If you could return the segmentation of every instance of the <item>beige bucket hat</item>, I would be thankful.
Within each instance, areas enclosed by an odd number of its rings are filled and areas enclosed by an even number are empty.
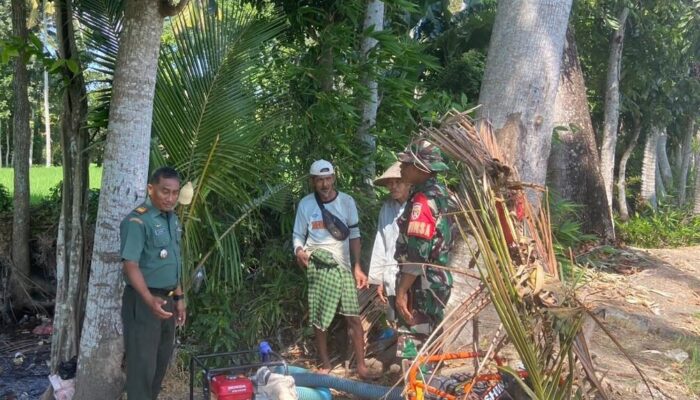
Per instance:
[[[374,184],[378,186],[386,186],[387,182],[391,179],[401,179],[401,162],[397,161],[388,168],[381,176],[374,180]]]

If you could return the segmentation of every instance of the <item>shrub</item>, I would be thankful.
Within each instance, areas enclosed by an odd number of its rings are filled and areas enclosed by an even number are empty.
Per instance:
[[[582,232],[579,220],[578,210],[582,208],[582,206],[573,202],[566,200],[555,194],[551,194],[548,199],[548,203],[550,210],[550,220],[554,242],[554,251],[561,268],[561,276],[565,279],[571,279],[576,278],[573,273],[574,267],[572,263],[569,250],[574,249],[597,239],[596,235],[586,234]]]
[[[262,340],[269,340],[275,349],[279,349],[298,338],[306,323],[300,316],[304,315],[306,280],[303,272],[292,263],[292,255],[288,248],[288,242],[280,240],[269,240],[259,248],[260,252],[255,258],[247,257],[242,261],[247,267],[248,274],[239,288],[232,291],[222,286],[211,285],[198,294],[191,295],[191,321],[189,335],[194,341],[203,346],[202,351],[235,351],[253,348]],[[206,342],[197,339],[207,338]]]
[[[651,248],[688,246],[700,243],[700,216],[692,214],[691,210],[678,208],[668,205],[663,205],[655,212],[650,209],[646,209],[629,220],[625,222],[618,221],[618,235],[621,240],[630,245]]]
[[[12,201],[13,203],[12,197],[9,192],[9,191],[4,185],[0,184],[0,212],[4,212],[8,211],[12,209]]]

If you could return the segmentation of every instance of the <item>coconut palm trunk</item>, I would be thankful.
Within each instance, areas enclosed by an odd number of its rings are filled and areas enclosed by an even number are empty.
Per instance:
[[[659,200],[663,200],[668,194],[665,187],[661,172],[661,170],[658,158],[658,153],[657,155],[656,174],[655,181],[656,191],[657,205]]]
[[[14,178],[12,248],[12,261],[11,288],[14,308],[21,308],[30,304],[30,300],[26,288],[30,282],[29,278],[30,270],[29,236],[30,232],[30,221],[29,206],[30,202],[29,167],[31,132],[29,124],[30,108],[28,97],[28,89],[29,77],[26,62],[26,55],[24,49],[19,49],[19,54],[14,59],[13,93],[14,97],[13,112],[13,119],[14,151],[13,156]],[[26,3],[22,0],[12,0],[11,4],[12,24],[13,35],[23,42],[28,40]]]
[[[621,12],[618,18],[619,26],[611,40],[606,88],[603,136],[600,153],[600,167],[604,182],[609,206],[612,210],[613,190],[612,192],[615,161],[615,152],[617,140],[620,105],[620,91],[619,87],[620,79],[623,44],[625,32],[625,27],[627,19],[629,13],[629,9],[625,7]]]
[[[145,198],[148,171],[153,103],[160,41],[163,27],[163,16],[160,10],[171,6],[157,0],[127,0],[125,7],[124,23],[114,74],[108,131],[104,154],[104,167],[98,211],[85,317],[81,337],[75,400],[120,397],[123,385],[121,366],[123,352],[122,327],[120,314],[121,296],[123,285],[119,252],[119,226],[121,219]]]
[[[374,68],[372,68],[368,61],[369,52],[376,46],[378,41],[370,33],[383,30],[384,16],[384,5],[383,1],[377,0],[370,0],[367,4],[365,20],[363,26],[363,33],[369,33],[369,35],[365,35],[362,42],[361,50],[363,59],[367,67],[363,77],[363,82],[366,86],[368,91],[368,97],[363,101],[362,108],[362,119],[357,132],[357,136],[362,146],[363,166],[361,170],[362,180],[366,187],[371,188],[371,182],[375,175],[375,165],[373,157],[376,150],[376,136],[370,132],[375,125],[377,112],[379,104],[378,88],[378,84],[377,80],[374,76]]]
[[[657,148],[657,157],[659,170],[663,185],[665,189],[670,190],[673,188],[673,177],[671,168],[668,156],[667,148],[668,136],[665,129],[661,133],[658,139]]]
[[[644,153],[642,171],[642,178],[641,195],[643,200],[650,206],[655,209],[657,205],[656,186],[657,153],[658,139],[660,135],[660,129],[656,127],[652,127],[648,134],[645,146]]]
[[[503,0],[499,4],[490,43],[485,72],[480,93],[481,116],[491,120],[496,131],[498,141],[505,154],[513,157],[512,163],[517,169],[522,181],[544,185],[554,123],[553,113],[560,75],[560,68],[571,4],[571,0],[541,0],[524,2],[512,0]]]
[[[552,189],[565,199],[584,206],[580,211],[579,219],[585,232],[595,233],[601,237],[613,240],[615,235],[612,217],[608,204],[605,188],[599,168],[599,161],[594,132],[589,111],[585,84],[580,64],[573,31],[570,27],[566,34],[567,39],[563,54],[560,80],[554,108],[554,123],[558,126],[569,126],[570,129],[558,132],[558,139],[553,142],[548,165],[548,181]]]

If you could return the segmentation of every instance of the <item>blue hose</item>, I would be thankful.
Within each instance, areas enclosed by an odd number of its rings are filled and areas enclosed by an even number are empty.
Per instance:
[[[402,388],[393,388],[346,379],[324,374],[302,373],[291,373],[290,375],[293,377],[297,386],[319,388],[317,387],[332,388],[365,399],[381,399],[385,398],[388,400],[403,400],[402,392]]]
[[[298,400],[332,400],[332,395],[329,389],[324,387],[319,387],[315,388],[296,386],[296,391],[298,396]]]

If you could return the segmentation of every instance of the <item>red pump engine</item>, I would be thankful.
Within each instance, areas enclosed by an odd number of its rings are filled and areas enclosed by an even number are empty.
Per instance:
[[[212,396],[214,400],[253,400],[255,396],[253,384],[251,380],[242,375],[216,375],[211,380],[210,387]]]

